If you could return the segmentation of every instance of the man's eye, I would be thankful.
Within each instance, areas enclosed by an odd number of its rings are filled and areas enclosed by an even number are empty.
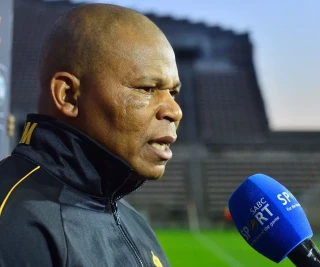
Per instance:
[[[156,88],[152,87],[142,87],[137,89],[141,90],[142,92],[149,93],[154,93],[156,90]]]
[[[177,90],[170,90],[170,94],[174,97],[179,93]]]

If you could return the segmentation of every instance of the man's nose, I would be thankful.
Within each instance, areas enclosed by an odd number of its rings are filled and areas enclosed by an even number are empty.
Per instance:
[[[179,122],[182,118],[182,111],[179,105],[175,100],[171,94],[169,90],[163,90],[161,93],[161,98],[160,107],[157,112],[156,116],[158,120],[163,120],[165,119],[170,121],[171,122],[179,123]]]

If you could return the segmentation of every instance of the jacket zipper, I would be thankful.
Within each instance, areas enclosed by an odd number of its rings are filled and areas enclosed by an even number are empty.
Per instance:
[[[125,230],[122,225],[120,219],[117,209],[117,206],[115,201],[114,203],[111,199],[111,206],[114,218],[117,224],[119,229],[127,244],[133,253],[136,259],[139,264],[139,266],[144,267],[144,265],[137,249],[132,241],[125,231]]]

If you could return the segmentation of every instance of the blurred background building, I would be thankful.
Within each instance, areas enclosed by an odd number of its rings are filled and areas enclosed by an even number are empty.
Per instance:
[[[155,14],[145,14],[160,27],[167,36],[175,51],[183,90],[177,99],[183,111],[184,115],[178,134],[179,138],[173,148],[174,157],[167,167],[166,175],[159,181],[150,182],[127,198],[155,227],[198,227],[205,228],[221,226],[224,222],[224,212],[230,195],[243,180],[255,173],[265,173],[275,178],[291,190],[297,196],[307,203],[312,203],[320,190],[308,191],[317,184],[320,173],[320,132],[270,131],[268,120],[253,61],[254,46],[248,33],[237,33],[218,26],[209,26],[167,16],[159,16]],[[59,15],[76,5],[66,1],[14,0],[14,12],[12,46],[12,66],[10,65],[11,59],[2,57],[0,62],[11,69],[11,97],[6,99],[8,104],[2,114],[6,114],[10,111],[15,117],[15,135],[10,138],[11,148],[18,142],[27,113],[36,112],[38,91],[38,79],[37,72],[39,51],[44,38]],[[311,210],[308,216],[315,228],[320,226],[320,221]],[[5,119],[0,117],[1,135],[3,140],[8,140],[5,136]],[[2,140],[0,150],[7,152]],[[1,16],[5,17],[2,9]],[[304,209],[309,212],[308,206]]]

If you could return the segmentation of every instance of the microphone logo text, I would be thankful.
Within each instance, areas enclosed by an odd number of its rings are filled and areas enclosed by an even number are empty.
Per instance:
[[[257,201],[255,205],[251,208],[250,207],[250,211],[255,218],[260,224],[260,225],[264,225],[264,222],[268,221],[268,217],[272,217],[273,215],[273,214],[268,207],[269,207],[269,205],[263,196],[259,201]]]
[[[265,232],[266,232],[273,227],[276,222],[280,219],[279,216],[278,216],[274,218],[274,214],[271,210],[267,201],[264,197],[262,197],[256,202],[254,206],[250,208],[250,213],[255,217],[250,220],[250,224],[243,226],[240,232],[244,238],[248,241],[253,237],[253,238],[252,242],[255,243],[263,236]],[[260,229],[261,225],[262,227],[262,231],[256,232],[256,230]]]
[[[292,201],[297,202],[297,199],[289,192],[282,192],[282,193],[277,195],[277,199],[280,200],[282,205],[285,206],[287,211],[290,211],[298,207],[300,207],[300,204],[298,203],[292,203]]]

